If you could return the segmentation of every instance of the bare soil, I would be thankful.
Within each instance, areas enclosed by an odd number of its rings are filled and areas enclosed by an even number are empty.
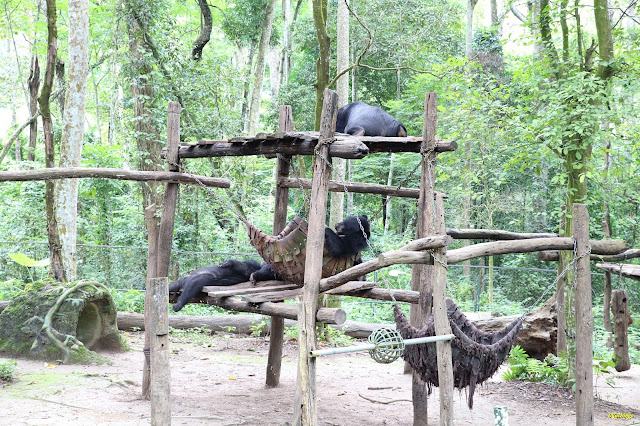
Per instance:
[[[297,348],[295,340],[285,343],[280,387],[273,389],[264,388],[268,339],[217,334],[193,339],[171,337],[172,423],[178,425],[288,425],[292,421],[296,376]],[[55,364],[19,359],[14,382],[0,386],[0,425],[148,425],[150,421],[150,402],[140,398],[143,334],[131,333],[126,336],[131,350],[125,353],[105,354],[113,363],[107,366],[86,366]],[[365,352],[324,357],[317,360],[318,414],[320,425],[412,425],[411,376],[403,373],[403,362],[399,361],[389,365],[376,364]],[[466,407],[466,392],[455,393],[455,425],[492,425],[494,406],[507,406],[510,425],[575,425],[575,401],[570,391],[553,386],[522,382],[503,382],[497,377],[476,390],[473,411]],[[628,425],[640,423],[640,366],[634,365],[632,370],[616,375],[613,387],[606,384],[603,376],[596,379],[595,425]],[[436,388],[429,400],[429,424],[439,424],[438,392]],[[620,414],[627,418],[613,418]]]

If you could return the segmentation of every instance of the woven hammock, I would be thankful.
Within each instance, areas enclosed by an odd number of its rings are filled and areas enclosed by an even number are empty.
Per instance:
[[[514,344],[522,322],[522,317],[516,320],[505,328],[491,333],[480,330],[468,320],[456,304],[450,299],[446,299],[447,313],[452,332],[457,337],[451,341],[453,371],[454,375],[454,387],[461,389],[468,387],[468,408],[473,408],[473,397],[476,386],[487,380],[495,373],[506,358]],[[426,384],[430,395],[433,386],[438,386],[438,375],[436,349],[436,343],[429,343],[407,346],[402,356],[420,376]],[[397,329],[404,339],[434,336],[435,331],[434,319],[432,315],[423,328],[418,329],[410,324],[396,303],[393,310]]]
[[[245,222],[251,243],[256,249],[265,262],[271,265],[272,270],[281,276],[287,281],[302,286],[304,282],[304,277],[308,223],[297,215],[277,236],[270,236],[261,231],[249,222]],[[360,258],[360,253],[347,257],[335,257],[330,254],[325,246],[323,254],[322,278],[332,276],[353,266]]]

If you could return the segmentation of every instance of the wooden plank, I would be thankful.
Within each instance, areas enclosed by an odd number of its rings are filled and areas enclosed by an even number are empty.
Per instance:
[[[619,254],[609,255],[591,254],[589,259],[602,262],[620,262],[626,260],[640,257],[640,249],[628,249]],[[556,251],[540,251],[537,256],[538,260],[543,261],[559,261],[559,253]]]
[[[552,233],[520,233],[501,230],[485,229],[463,229],[447,228],[446,233],[456,239],[479,239],[502,240],[516,240],[536,238],[545,238],[558,237],[558,234]]]
[[[259,293],[273,292],[277,292],[285,290],[297,289],[300,286],[293,284],[283,284],[277,286],[261,287],[245,288],[225,290],[208,292],[208,296],[212,298],[219,298],[235,296],[248,295]]]
[[[390,195],[395,197],[414,198],[418,198],[419,193],[418,189],[367,183],[333,181],[332,179],[329,183],[329,191],[334,192],[344,192],[346,188],[349,192],[385,195]],[[282,186],[288,188],[298,189],[302,188],[307,189],[311,189],[311,180],[306,178],[281,178],[278,183]]]
[[[575,299],[575,324],[576,336],[575,340],[576,412],[576,425],[587,426],[594,424],[593,411],[594,407],[593,388],[593,329],[592,292],[590,266],[590,260],[588,255],[577,259]],[[574,203],[573,208],[573,236],[576,242],[576,252],[578,257],[588,252],[589,248],[589,217],[586,204]]]
[[[276,302],[281,302],[288,299],[292,299],[301,296],[303,293],[303,288],[298,287],[294,289],[286,289],[283,291],[278,291],[268,292],[252,295],[248,295],[241,298],[244,301],[251,303]]]

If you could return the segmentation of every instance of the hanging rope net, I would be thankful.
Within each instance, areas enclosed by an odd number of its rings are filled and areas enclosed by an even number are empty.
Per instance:
[[[301,286],[304,284],[304,277],[308,228],[308,222],[297,216],[276,236],[270,236],[261,231],[248,221],[244,221],[248,231],[250,242],[256,249],[265,262],[269,263],[273,271],[282,276],[285,280]],[[323,252],[322,278],[332,276],[353,266],[360,258],[360,253],[347,257],[335,257],[330,255],[325,245]]]
[[[452,332],[457,337],[451,341],[452,359],[454,378],[454,387],[461,389],[468,387],[468,408],[473,408],[473,396],[477,385],[482,383],[488,379],[495,373],[506,358],[513,345],[522,324],[522,316],[505,328],[491,333],[480,330],[468,320],[456,304],[450,299],[446,299],[447,313]],[[439,386],[436,350],[436,343],[419,344],[406,347],[402,356],[420,376],[426,384],[430,395],[433,386]],[[410,324],[398,304],[394,305],[394,313],[396,326],[404,339],[435,336],[434,316],[431,316],[423,328],[418,329]]]

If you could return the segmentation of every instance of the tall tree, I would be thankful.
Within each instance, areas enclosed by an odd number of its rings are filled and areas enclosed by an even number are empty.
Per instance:
[[[330,74],[330,47],[331,41],[327,31],[327,12],[328,0],[312,0],[313,14],[313,18],[319,50],[318,57],[316,61],[316,80],[315,84],[316,94],[315,119],[315,131],[319,130],[323,101],[323,95],[324,89],[328,87]]]
[[[69,46],[68,69],[68,86],[66,92],[62,137],[60,153],[60,167],[79,167],[81,162],[84,131],[88,66],[88,51],[89,29],[88,0],[70,0],[68,6]],[[76,280],[76,255],[78,184],[78,179],[61,179],[57,185],[55,210],[61,245],[61,254],[63,267],[68,281]]]
[[[47,60],[44,81],[38,101],[40,106],[45,142],[45,167],[50,168],[55,166],[54,147],[54,136],[52,119],[50,107],[50,101],[57,57],[57,29],[56,0],[47,0],[46,5],[47,27],[48,32],[47,43]],[[61,251],[55,212],[54,181],[48,180],[45,184],[45,198],[47,222],[47,234],[49,243],[51,275],[56,281],[65,281],[65,276],[61,258]]]
[[[260,111],[262,87],[265,68],[265,60],[271,35],[273,25],[275,6],[277,0],[270,0],[267,4],[265,16],[262,28],[262,33],[258,47],[253,84],[253,88],[250,107],[248,135],[256,135]]]

